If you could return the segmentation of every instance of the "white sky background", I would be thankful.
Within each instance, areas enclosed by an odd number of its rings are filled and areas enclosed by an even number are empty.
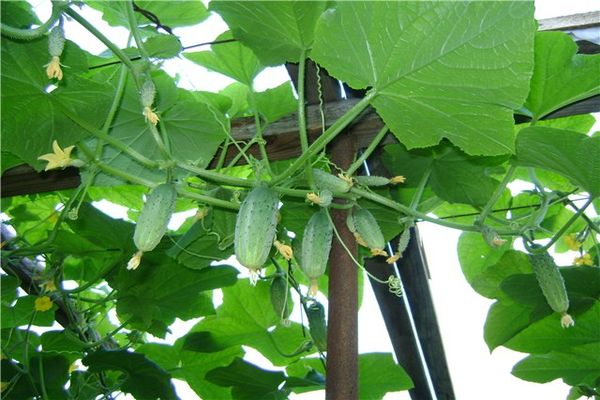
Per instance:
[[[520,380],[510,374],[513,365],[526,355],[498,347],[491,355],[483,339],[483,328],[488,309],[492,301],[484,298],[473,291],[464,278],[459,266],[456,249],[459,232],[427,223],[420,223],[419,228],[425,248],[431,275],[430,283],[456,398],[462,400],[546,399],[551,400],[565,399],[569,388],[559,381],[541,385]],[[393,352],[382,317],[369,284],[366,282],[363,303],[359,316],[359,352]],[[190,89],[218,91],[234,81],[181,58],[167,61],[163,64],[168,73],[180,76],[180,86]],[[594,0],[536,0],[536,18],[540,19],[591,11],[600,10],[600,3]],[[228,28],[218,15],[214,15],[199,26],[174,29],[184,46],[211,41]],[[111,27],[101,19],[100,13],[85,7],[79,12],[119,46],[125,47],[129,32],[124,28]],[[97,55],[106,49],[97,39],[73,21],[66,23],[65,30],[68,38],[75,41],[83,48]],[[283,67],[266,69],[257,79],[255,86],[258,92],[273,87],[289,79]],[[35,7],[43,21],[50,14],[50,2],[46,0],[29,0]],[[185,382],[177,381],[176,387],[181,399],[190,400],[198,398]],[[174,334],[167,338],[170,342],[186,333],[193,323],[178,321],[173,328]],[[271,368],[270,363],[259,354],[248,348],[250,360],[266,368]],[[313,392],[298,396],[292,395],[292,399],[324,399],[324,392]],[[125,218],[126,212],[110,206],[101,208],[116,217]],[[404,400],[409,398],[408,393],[390,393],[384,399]],[[208,46],[204,48],[195,48],[190,51],[209,50]]]

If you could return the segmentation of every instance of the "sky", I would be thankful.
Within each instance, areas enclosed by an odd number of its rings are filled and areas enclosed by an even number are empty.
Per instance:
[[[520,380],[510,374],[513,365],[526,355],[502,348],[496,349],[491,355],[483,339],[483,326],[491,300],[482,297],[471,289],[461,272],[456,251],[459,232],[427,223],[418,223],[431,276],[430,286],[441,331],[450,372],[457,399],[466,400],[544,399],[549,400],[565,399],[569,388],[559,381],[541,385]],[[384,323],[369,284],[365,284],[363,304],[359,314],[359,352],[393,352]],[[165,62],[164,67],[172,75],[179,74],[180,86],[190,89],[218,91],[234,81],[219,74],[211,72],[186,60],[176,59]],[[600,10],[600,3],[593,0],[537,0],[535,17],[540,19]],[[219,34],[227,29],[226,25],[216,14],[199,27],[179,28],[174,31],[181,38],[183,46],[214,40]],[[100,13],[85,7],[79,12],[122,48],[127,38],[127,29],[108,26],[101,18]],[[68,22],[65,27],[67,37],[75,41],[83,48],[95,54],[102,52],[105,48],[97,39],[73,22]],[[284,67],[266,69],[256,80],[255,87],[259,91],[276,86],[289,79]],[[171,342],[185,334],[196,321],[178,321],[167,341]],[[176,381],[176,389],[182,399],[192,400],[198,398],[185,382]],[[253,349],[247,349],[249,360],[267,368],[274,369],[266,359]],[[49,0],[30,0],[43,20],[49,14]],[[98,206],[106,212],[118,218],[126,218],[126,211],[105,202]],[[301,395],[293,395],[291,399],[314,400],[325,398],[323,392],[314,392]],[[409,399],[408,393],[389,393],[385,400],[400,400]],[[172,220],[171,228],[175,228],[187,214],[182,214]]]

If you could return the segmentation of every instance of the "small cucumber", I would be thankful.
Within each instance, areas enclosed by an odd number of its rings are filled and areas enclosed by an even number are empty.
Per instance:
[[[323,305],[315,301],[307,309],[307,316],[309,324],[309,331],[315,345],[320,352],[327,352],[327,326],[325,318],[325,313]]]
[[[569,301],[565,286],[564,280],[553,258],[546,252],[538,254],[529,254],[529,258],[532,264],[537,281],[548,304],[552,310],[562,315],[561,324],[564,328],[574,325],[574,321],[567,312],[569,308]]]
[[[258,186],[251,191],[244,200],[241,205],[237,216],[235,229],[234,242],[235,254],[238,261],[243,265],[253,271],[257,271],[263,266],[267,259],[275,237],[276,231],[279,200],[278,196],[266,186]]]
[[[50,56],[55,57],[60,57],[63,51],[65,43],[65,38],[63,29],[59,24],[50,31],[48,39],[48,48]]]
[[[385,253],[383,250],[386,244],[385,239],[377,222],[374,216],[366,209],[361,208],[353,212],[352,221],[349,227],[350,230],[354,229],[355,236],[357,237],[357,242],[362,245],[366,244],[366,247],[370,248],[373,255],[382,255]]]
[[[138,250],[145,252],[153,250],[161,240],[165,233],[171,216],[174,210],[177,196],[176,190],[174,184],[168,183],[164,183],[153,189],[148,196],[138,219],[134,234],[134,242]]]
[[[377,176],[370,176],[360,175],[354,177],[355,181],[359,184],[365,186],[373,187],[384,186],[390,184],[390,179],[385,177]]]
[[[315,296],[318,290],[318,280],[325,272],[332,244],[333,228],[329,220],[326,210],[321,209],[310,218],[305,228],[302,241],[301,260],[300,264],[303,271],[310,281],[310,295]]]
[[[345,193],[349,191],[352,186],[351,182],[345,180],[328,173],[322,170],[318,169],[313,169],[313,175],[316,186],[321,190],[328,190],[334,194],[339,193]]]
[[[281,319],[283,325],[289,325],[289,321],[288,318],[292,311],[293,307],[289,290],[286,278],[282,275],[277,274],[273,279],[270,286],[270,298],[273,309],[278,317]]]

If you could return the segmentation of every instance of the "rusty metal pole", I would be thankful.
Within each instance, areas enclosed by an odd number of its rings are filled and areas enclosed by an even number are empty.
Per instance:
[[[334,238],[330,255],[329,272],[329,288],[326,389],[326,400],[358,400],[358,274],[357,269],[352,260],[336,238]],[[344,169],[348,168],[353,160],[355,150],[353,143],[352,136],[347,132],[341,134],[332,144],[330,148],[332,161],[339,167]],[[356,258],[356,246],[354,237],[345,224],[347,211],[334,209],[331,214],[334,224],[345,244]]]

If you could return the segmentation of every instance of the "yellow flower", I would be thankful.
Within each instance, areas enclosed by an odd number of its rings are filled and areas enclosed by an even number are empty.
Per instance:
[[[40,286],[42,286],[46,292],[50,292],[58,290],[57,289],[57,288],[54,281],[53,280],[49,280],[47,281],[42,283]]]
[[[386,251],[382,249],[372,248],[374,249],[370,249],[372,255],[375,256],[381,256],[388,257],[388,255]]]
[[[565,236],[564,240],[568,248],[573,251],[577,251],[581,248],[582,243],[577,240],[576,237],[577,235],[573,233],[566,236]]]
[[[391,256],[386,259],[386,263],[391,264],[395,263],[397,261],[401,258],[401,254],[400,252],[396,252],[395,254]]]
[[[136,252],[128,262],[127,266],[127,270],[133,270],[137,269],[141,261],[141,260],[143,253],[140,249],[140,251]]]
[[[311,192],[312,193],[307,193],[306,197],[307,199],[308,200],[314,204],[320,205],[319,204],[321,203],[321,200],[319,196],[315,193]]]
[[[68,146],[63,151],[56,140],[54,140],[52,144],[53,152],[39,156],[37,160],[43,160],[48,162],[45,171],[58,168],[65,168],[71,165],[81,165],[80,160],[76,160],[71,159],[71,153],[74,147],[75,146]],[[75,161],[78,161],[79,163],[75,163]]]
[[[347,175],[344,173],[340,173],[339,172],[338,177],[343,180],[347,183],[349,187],[352,187],[354,182],[352,177]]]
[[[52,307],[52,302],[49,296],[41,296],[37,298],[36,299],[34,305],[35,310],[38,311],[44,312],[50,310]]]
[[[50,63],[46,65],[46,69],[47,77],[50,79],[55,78],[61,81],[63,77],[63,73],[61,67],[60,60],[59,56],[53,56]]]
[[[574,260],[574,264],[579,266],[584,265],[589,266],[593,266],[593,260],[590,254],[588,253],[587,253],[580,257],[576,257]]]
[[[205,218],[208,214],[209,213],[209,209],[205,207],[204,208],[198,209],[194,217],[195,220],[201,220]]]
[[[400,175],[396,176],[393,177],[389,179],[391,184],[396,184],[403,183],[407,180],[406,179],[404,176]]]
[[[357,243],[358,244],[365,247],[369,247],[367,243],[364,240],[360,234],[356,232],[353,232],[353,234]]]
[[[575,322],[570,315],[566,313],[562,313],[561,316],[561,325],[563,328],[567,328],[575,325]]]
[[[293,252],[291,247],[275,239],[274,244],[279,253],[287,260],[291,260],[293,256]]]
[[[159,120],[159,118],[157,114],[153,112],[151,108],[149,106],[145,106],[143,110],[143,114],[146,120],[147,121],[151,123],[152,125],[156,126]]]

